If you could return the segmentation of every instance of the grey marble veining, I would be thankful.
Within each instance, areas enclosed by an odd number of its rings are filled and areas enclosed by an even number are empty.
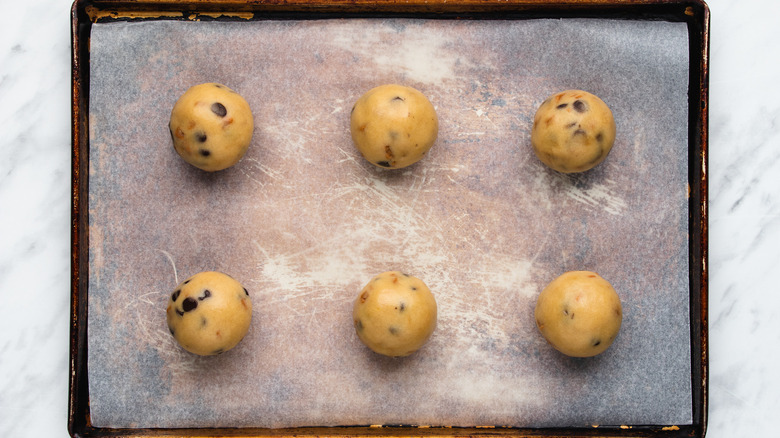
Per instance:
[[[1,1],[0,27],[0,199],[0,415],[0,436],[67,436],[69,293],[70,121],[70,41],[68,0],[41,0],[25,2]],[[780,401],[780,376],[774,370],[780,358],[777,347],[780,336],[780,292],[776,278],[780,262],[780,205],[777,194],[780,181],[780,91],[777,80],[780,68],[775,46],[780,30],[773,21],[780,11],[780,3],[770,0],[739,2],[735,0],[711,0],[712,24],[711,40],[709,257],[710,377],[708,437],[772,436],[775,431],[773,418]]]
[[[778,310],[780,289],[776,277],[780,263],[780,207],[777,196],[780,183],[780,88],[778,84],[779,61],[773,46],[779,34],[771,19],[780,12],[780,4],[768,1],[758,2],[712,1],[711,81],[710,162],[710,388],[709,437],[772,436],[773,417],[780,400],[780,378],[775,371],[780,355],[776,347],[780,341],[780,320]]]

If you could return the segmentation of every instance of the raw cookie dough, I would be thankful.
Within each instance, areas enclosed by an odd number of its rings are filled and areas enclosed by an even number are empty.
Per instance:
[[[615,140],[616,128],[612,113],[606,104],[597,96],[581,90],[568,90],[553,95],[543,102],[535,114],[531,137],[531,141],[534,152],[541,161],[552,169],[565,173],[583,172],[594,167],[603,161],[609,153]]]
[[[389,271],[375,276],[362,290],[353,305],[353,320],[357,335],[365,345],[377,353],[389,356],[407,356],[421,348],[428,340],[434,331],[437,323],[437,305],[433,295],[422,280],[397,271]]]
[[[590,357],[601,353],[609,347],[618,334],[622,321],[622,307],[619,297],[610,283],[596,273],[587,271],[571,271],[563,274],[551,282],[539,295],[535,310],[535,316],[537,327],[548,342],[563,354],[575,357]]]
[[[166,311],[169,329],[179,344],[186,350],[199,355],[216,355],[229,350],[238,344],[248,331],[252,317],[252,304],[248,292],[238,281],[223,273],[210,271],[198,273],[177,286],[169,299]]]
[[[438,136],[438,119],[433,105],[423,94],[414,88],[393,84],[388,84],[371,89],[358,99],[352,110],[350,127],[353,142],[365,159],[379,167],[396,169],[406,167],[419,161],[430,149]]]
[[[254,129],[253,116],[249,105],[244,98],[226,86],[215,83],[206,83],[191,87],[179,98],[172,109],[169,127],[175,150],[185,161],[205,171],[211,172],[225,169],[237,163],[245,154],[250,144]]]

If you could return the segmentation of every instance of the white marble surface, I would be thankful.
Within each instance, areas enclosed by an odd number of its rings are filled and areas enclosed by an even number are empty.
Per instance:
[[[774,370],[780,360],[780,290],[774,277],[780,264],[780,200],[775,196],[780,186],[780,60],[776,46],[780,31],[775,22],[780,6],[775,0],[711,0],[710,161],[710,219],[709,254],[710,376],[708,438],[776,435],[774,416],[780,401],[780,375]],[[0,152],[0,317],[0,437],[67,436],[69,311],[70,141],[70,65],[69,0],[37,0],[26,2],[0,0]]]

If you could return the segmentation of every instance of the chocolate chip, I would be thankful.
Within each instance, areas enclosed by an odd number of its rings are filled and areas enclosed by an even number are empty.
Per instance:
[[[207,319],[205,317],[201,317],[201,328],[205,327],[207,324]]]
[[[218,355],[224,353],[225,350],[223,349],[218,349],[212,352],[213,355]]]
[[[211,292],[207,289],[206,289],[201,296],[197,297],[199,298],[197,299],[201,301],[211,296]]]
[[[390,167],[390,163],[387,161],[378,161],[376,164],[380,166],[388,168]]]
[[[602,143],[604,139],[604,135],[603,132],[599,132],[596,136],[595,139],[596,137],[597,142]]]
[[[171,335],[175,336],[175,330],[173,328],[169,327],[169,332],[170,330]]]
[[[397,96],[390,100],[392,101],[390,102],[395,101],[400,101],[402,102],[406,100],[400,96]]]
[[[562,109],[567,107],[568,105],[568,103],[563,103],[556,106],[556,109]]]
[[[417,288],[415,286],[411,286],[411,290],[416,291],[417,291]]]
[[[172,294],[171,299],[171,300],[175,302],[178,298],[180,294],[181,290],[179,289],[178,289]]]
[[[184,312],[188,312],[194,310],[197,306],[198,304],[196,300],[190,297],[188,297],[183,301],[182,308]]]
[[[184,285],[185,283],[185,285],[189,283],[190,283],[191,279],[189,279],[183,282]]]
[[[227,110],[224,105],[218,102],[216,102],[212,104],[210,108],[213,113],[220,117],[225,117],[227,113]]]
[[[248,291],[246,288],[243,288],[244,291],[247,296],[249,296],[249,292]]]
[[[396,336],[399,334],[399,330],[398,328],[394,326],[390,326],[388,329],[389,333]]]
[[[574,131],[573,136],[576,135],[586,135],[586,131],[582,129],[578,129]]]
[[[579,100],[575,100],[573,104],[572,104],[575,110],[580,113],[583,113],[587,111],[587,106],[583,101]]]
[[[177,309],[175,311],[179,316],[183,316],[184,314],[185,313]]]
[[[593,341],[593,346],[595,347],[600,345],[601,341],[602,340],[597,339]]]
[[[404,302],[401,302],[398,308],[399,312],[404,312],[406,307]]]
[[[202,143],[205,143],[207,139],[207,135],[205,133],[201,132],[196,132],[195,135],[197,140]]]
[[[210,156],[211,154],[210,150],[206,149],[199,149],[199,151],[198,151],[201,156],[206,157]]]

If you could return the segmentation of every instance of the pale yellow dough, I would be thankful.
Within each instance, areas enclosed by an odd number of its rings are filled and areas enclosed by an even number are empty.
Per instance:
[[[353,321],[356,332],[361,341],[373,351],[386,356],[407,356],[421,348],[429,339],[436,328],[437,318],[437,306],[434,296],[422,280],[396,271],[389,271],[375,276],[362,290],[354,302],[353,309]]]
[[[419,161],[430,150],[438,136],[438,119],[433,104],[419,91],[410,87],[393,84],[388,84],[371,89],[358,99],[352,110],[350,128],[354,144],[366,160],[379,167],[396,169],[406,167]]]
[[[532,147],[537,157],[545,164],[551,168],[564,173],[584,172],[603,162],[611,150],[616,136],[616,127],[612,113],[606,103],[593,94],[580,90],[567,90],[553,95],[543,102],[535,114],[531,137]]]
[[[250,144],[254,128],[253,116],[248,102],[236,92],[221,84],[213,83],[207,83],[190,87],[176,102],[171,113],[169,128],[175,150],[185,161],[205,171],[212,172],[222,170],[234,165],[244,156]]]
[[[169,329],[179,344],[186,350],[199,355],[216,355],[229,350],[237,345],[248,332],[252,317],[252,303],[248,292],[238,281],[223,273],[209,271],[198,273],[177,286],[169,299],[166,311]]]
[[[566,355],[576,357],[589,357],[602,353],[610,346],[618,334],[622,323],[622,307],[618,294],[609,282],[594,272],[586,271],[570,271],[561,275],[544,288],[538,297],[535,312],[536,324],[541,333],[554,348]]]

